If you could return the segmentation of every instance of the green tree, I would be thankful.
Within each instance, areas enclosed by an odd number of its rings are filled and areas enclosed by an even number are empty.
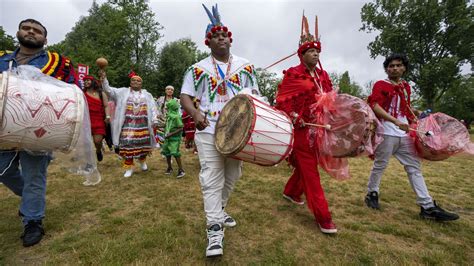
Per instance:
[[[108,78],[112,85],[117,87],[129,85],[128,73],[133,70],[143,78],[144,86],[147,90],[155,91],[159,88],[152,81],[157,71],[157,55],[156,46],[161,36],[159,32],[162,28],[160,24],[154,20],[154,15],[145,0],[138,0],[116,1],[110,0],[100,6],[94,1],[89,11],[89,15],[81,18],[66,36],[65,40],[49,48],[59,51],[68,56],[76,63],[83,63],[91,66],[90,73],[95,74],[98,70],[94,61],[99,57],[108,58],[109,64],[107,71]]]
[[[427,107],[432,108],[460,79],[460,66],[468,62],[473,63],[472,51],[474,34],[468,34],[474,32],[473,8],[468,1],[457,0],[399,1],[376,0],[364,5],[361,11],[362,25],[361,30],[368,32],[377,32],[381,33],[368,46],[371,53],[371,57],[386,56],[392,52],[406,53],[410,61],[410,68],[407,74],[407,78],[415,83],[414,88],[419,91]]]
[[[281,78],[278,78],[276,73],[267,71],[262,69],[263,68],[257,68],[256,71],[257,81],[259,89],[262,95],[263,96],[267,97],[269,103],[273,106],[274,104],[277,88],[278,90],[278,85],[281,81]]]
[[[352,95],[357,97],[361,97],[362,93],[362,89],[357,83],[353,82],[351,82],[348,71],[345,71],[340,77],[338,85],[341,93],[344,93]]]
[[[452,89],[447,92],[437,105],[435,110],[445,113],[458,119],[463,119],[469,124],[474,121],[474,77],[471,75],[467,75],[458,80],[457,80]]]
[[[183,80],[184,75],[188,67],[204,58],[210,55],[197,49],[197,45],[189,38],[185,38],[173,42],[167,43],[163,46],[159,54],[158,66],[154,81],[157,86],[156,95],[164,95],[164,88],[168,85],[172,85],[175,89],[174,93],[177,98],[179,95]]]
[[[16,46],[16,41],[14,37],[7,34],[6,33],[3,28],[4,27],[0,26],[0,51],[4,51],[6,50],[11,51],[15,50]]]
[[[338,73],[329,73],[329,75],[333,84],[333,86],[337,86],[339,87],[339,91],[340,93],[344,93],[357,97],[362,98],[363,96],[362,90],[363,92],[363,90],[361,86],[355,82],[352,82],[350,78],[349,73],[350,72],[346,71],[341,75],[336,74]]]

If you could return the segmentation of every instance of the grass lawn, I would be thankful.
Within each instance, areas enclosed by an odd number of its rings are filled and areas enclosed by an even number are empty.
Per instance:
[[[461,264],[472,265],[474,261],[474,158],[460,156],[439,162],[423,162],[423,172],[431,195],[445,209],[457,212],[461,217],[457,222],[441,223],[422,220],[418,216],[419,208],[415,203],[415,197],[402,166],[393,157],[383,177],[380,194],[381,212],[368,209],[364,203],[367,179],[372,163],[368,158],[350,159],[352,179],[342,182],[331,179],[323,172],[322,181],[332,214],[340,232],[335,236],[322,235],[306,205],[292,205],[282,198],[283,187],[291,172],[285,163],[270,168],[245,163],[243,176],[237,185],[226,210],[237,220],[237,227],[226,230],[224,256],[216,259],[205,259],[206,236],[204,211],[198,178],[199,165],[197,157],[186,150],[183,154],[186,176],[179,180],[172,176],[165,176],[166,162],[157,152],[149,160],[149,172],[137,172],[130,178],[124,178],[119,159],[113,153],[106,153],[104,161],[99,166],[104,181],[96,187],[82,187],[82,178],[63,171],[60,153],[49,167],[46,217],[44,221],[46,234],[41,243],[33,247],[23,248],[19,238],[22,228],[18,215],[19,198],[0,184],[0,265],[37,264],[110,264],[185,265],[214,264],[345,265],[427,264],[432,265]]]

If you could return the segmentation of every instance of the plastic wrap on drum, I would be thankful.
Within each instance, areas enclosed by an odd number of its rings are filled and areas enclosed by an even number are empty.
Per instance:
[[[462,152],[474,155],[474,145],[470,140],[470,136],[468,131],[464,125],[458,120],[443,113],[436,113],[419,120],[416,126],[415,141],[415,145],[417,152],[420,157],[428,160],[437,161],[443,160]]]
[[[363,155],[370,155],[374,154],[376,148],[383,140],[383,128],[373,112],[369,105],[359,98],[345,94],[337,94],[335,90],[321,95],[316,103],[311,106],[312,116],[314,119],[311,123],[322,125],[329,125],[331,129],[312,127],[313,139],[317,144],[322,153],[336,158],[353,157]]]
[[[79,172],[86,177],[86,182],[93,184],[99,183],[101,178],[97,168],[95,157],[95,151],[92,140],[87,102],[81,90],[75,84],[68,84],[44,74],[38,69],[32,66],[24,65],[10,71],[2,72],[2,77],[0,105],[0,120],[1,124],[0,131],[0,149],[13,149],[26,151],[33,154],[44,153],[59,151],[64,153],[61,157],[62,168],[75,173]],[[79,169],[87,169],[81,173]]]

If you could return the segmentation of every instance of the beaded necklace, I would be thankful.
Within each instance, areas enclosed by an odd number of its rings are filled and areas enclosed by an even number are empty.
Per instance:
[[[133,113],[136,114],[140,111],[141,97],[141,91],[137,92],[132,90],[131,92],[132,96]]]
[[[224,93],[223,91],[224,96],[226,93],[226,81],[229,77],[231,67],[232,63],[232,59],[233,59],[232,55],[230,55],[226,72],[222,82],[220,82],[221,78],[221,76],[218,70],[218,67],[215,58],[212,56],[211,56],[214,69],[216,74],[218,87],[219,85],[223,86]],[[219,84],[220,83],[222,84]]]

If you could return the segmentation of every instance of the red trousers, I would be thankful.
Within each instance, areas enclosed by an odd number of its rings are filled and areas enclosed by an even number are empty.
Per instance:
[[[320,177],[317,166],[317,158],[313,150],[311,150],[307,136],[307,129],[297,129],[295,131],[293,152],[290,157],[290,162],[295,168],[292,175],[285,186],[284,193],[285,194],[296,198],[301,196],[304,192],[306,196],[306,200],[309,208],[313,213],[318,223],[327,222],[331,221],[331,215],[328,208],[328,204],[325,197],[323,189],[320,182]]]

